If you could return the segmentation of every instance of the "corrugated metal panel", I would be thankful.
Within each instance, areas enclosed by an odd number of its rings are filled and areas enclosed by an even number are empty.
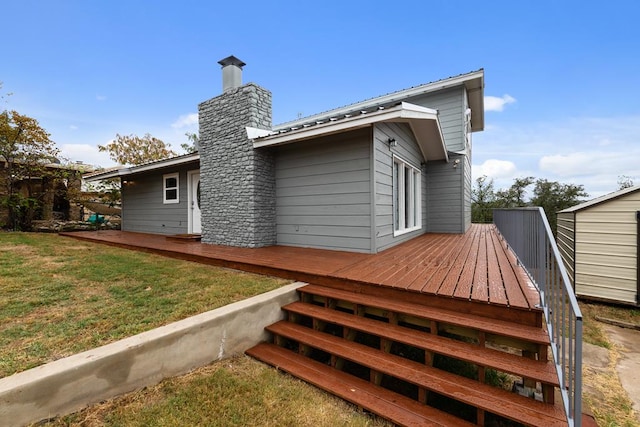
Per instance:
[[[608,276],[601,276],[577,273],[576,280],[579,284],[576,288],[576,294],[580,297],[589,297],[627,303],[636,304],[636,289],[635,284],[630,283],[629,280]]]
[[[610,256],[633,256],[632,254],[636,247],[635,242],[620,243],[613,240],[607,243],[602,241],[596,242],[588,242],[582,241],[576,245],[576,250],[583,254],[600,254]]]
[[[561,257],[566,268],[570,279],[573,285],[575,282],[575,273],[574,269],[575,257],[575,226],[573,213],[559,213],[557,217],[557,233],[556,238]]]
[[[629,303],[637,303],[638,260],[636,211],[640,210],[640,192],[628,191],[598,203],[587,204],[584,209],[576,210],[575,267],[576,294],[583,296],[599,298]]]
[[[278,149],[276,157],[276,201],[277,244],[365,252],[371,252],[371,226],[370,159],[371,129],[364,129],[308,142],[303,145],[282,146]]]

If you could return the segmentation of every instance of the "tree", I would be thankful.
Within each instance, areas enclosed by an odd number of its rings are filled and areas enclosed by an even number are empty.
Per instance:
[[[37,120],[17,112],[4,110],[0,114],[0,159],[2,167],[0,181],[4,187],[0,201],[3,207],[8,208],[8,221],[11,227],[15,229],[29,227],[36,210],[42,201],[37,199],[33,186],[33,178],[44,180],[55,172],[46,166],[56,162],[59,152],[49,135],[39,124]]]
[[[534,177],[525,177],[523,178],[515,178],[513,183],[509,189],[505,190],[501,190],[497,192],[496,197],[498,206],[502,208],[507,208],[522,207],[528,205],[524,198],[526,193],[526,189],[534,182]]]
[[[619,188],[617,189],[621,190],[635,186],[633,181],[630,177],[625,175],[622,175],[618,177],[618,182]]]
[[[127,165],[138,165],[164,159],[178,155],[170,149],[170,144],[166,144],[161,140],[152,136],[147,133],[143,137],[139,137],[133,134],[129,135],[124,135],[116,134],[116,138],[111,142],[103,146],[98,144],[99,151],[104,152],[108,152],[112,160],[120,164]]]
[[[196,133],[192,133],[186,132],[185,135],[188,139],[190,143],[183,143],[182,142],[181,147],[185,152],[189,154],[194,153],[199,151],[199,138],[197,134]]]
[[[492,212],[494,208],[513,208],[531,206],[539,206],[543,208],[554,235],[556,233],[557,212],[580,203],[580,199],[589,196],[581,185],[563,184],[542,179],[536,179],[532,177],[516,178],[511,186],[506,190],[493,191],[493,180],[488,180],[486,175],[477,179],[476,186],[472,191],[472,222],[489,222],[493,221]],[[525,199],[527,188],[534,183],[533,195],[529,201]]]
[[[531,206],[539,206],[543,208],[545,212],[552,231],[555,236],[557,223],[557,212],[580,203],[582,198],[588,197],[588,193],[586,193],[582,185],[564,184],[548,181],[544,179],[537,179],[533,192],[533,196],[530,202]]]
[[[472,222],[477,223],[491,223],[493,220],[493,209],[495,206],[496,198],[494,190],[494,183],[492,179],[488,179],[487,176],[481,176],[476,179],[476,186],[472,190]]]

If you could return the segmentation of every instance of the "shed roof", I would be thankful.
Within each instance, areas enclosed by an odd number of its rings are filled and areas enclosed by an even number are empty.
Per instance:
[[[596,205],[598,205],[623,196],[629,194],[640,191],[640,186],[635,186],[620,190],[604,195],[574,206],[563,210],[558,213],[569,213],[578,211],[586,209]]]
[[[274,126],[274,131],[300,126],[306,123],[312,123],[318,121],[325,121],[333,117],[337,117],[363,110],[368,110],[383,105],[388,105],[405,101],[409,98],[463,85],[467,88],[469,106],[471,110],[471,123],[473,132],[484,130],[484,68],[479,70],[461,74],[386,94],[302,118],[287,122]]]

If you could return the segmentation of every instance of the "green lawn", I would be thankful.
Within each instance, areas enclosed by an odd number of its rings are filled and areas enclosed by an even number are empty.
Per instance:
[[[0,233],[0,378],[76,353],[86,350],[280,287],[288,281],[280,279],[244,273],[76,240],[51,234],[17,233]]]
[[[280,287],[288,281],[183,261],[86,242],[50,234],[14,233],[0,232],[0,378],[61,358]],[[145,388],[39,425],[65,426],[309,426],[391,426],[385,421],[360,412],[352,406],[311,386],[244,356],[219,361],[180,377],[167,379],[155,386]]]
[[[84,427],[103,426],[133,427],[162,426],[245,426],[278,427],[282,426],[319,427],[347,426],[354,427],[391,427],[392,424],[374,416],[362,413],[354,407],[305,383],[266,366],[246,356],[239,356],[234,358],[220,361],[183,376],[165,380],[159,384],[95,405],[77,413],[55,419],[43,425],[53,427],[80,426]]]

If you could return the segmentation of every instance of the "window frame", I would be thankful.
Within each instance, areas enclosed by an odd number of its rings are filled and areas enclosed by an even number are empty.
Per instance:
[[[163,204],[176,204],[180,202],[179,193],[180,193],[179,188],[180,184],[179,173],[175,172],[177,173],[163,174]],[[167,187],[167,180],[171,179],[175,177],[176,183],[175,187]],[[167,198],[167,192],[175,189],[175,198]]]
[[[420,168],[414,166],[399,156],[393,154],[392,169],[392,183],[393,237],[399,236],[422,229],[422,199],[421,195],[422,177],[422,172]]]

